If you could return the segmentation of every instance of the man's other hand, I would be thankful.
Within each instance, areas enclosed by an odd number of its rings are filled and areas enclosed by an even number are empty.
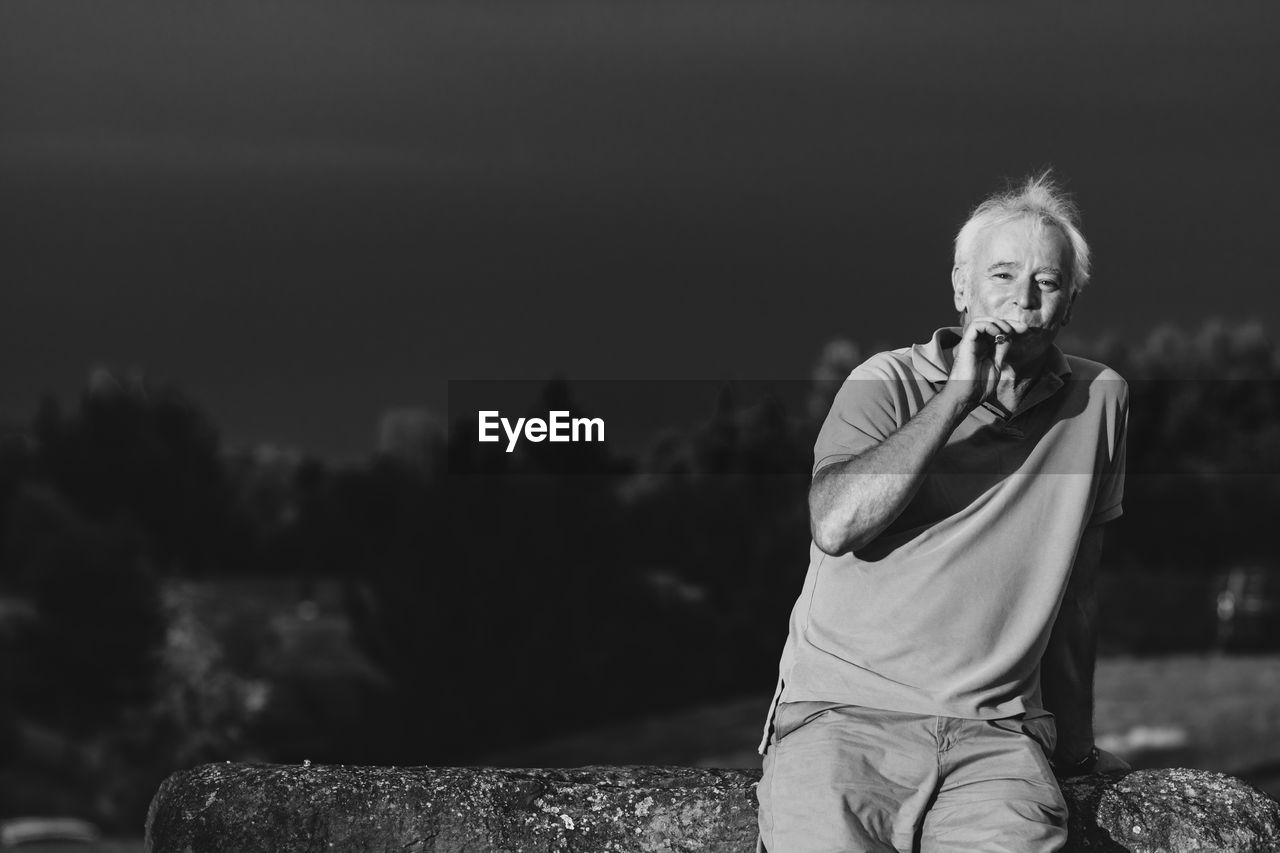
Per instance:
[[[1128,762],[1111,752],[1095,747],[1090,750],[1086,759],[1071,762],[1061,763],[1056,759],[1052,762],[1055,774],[1060,778],[1072,778],[1100,773],[1104,774],[1125,772],[1133,769]],[[1091,761],[1086,760],[1096,755],[1096,759]]]
[[[1129,771],[1133,769],[1131,765],[1122,758],[1109,751],[1098,749],[1098,759],[1092,772],[1097,773],[1113,773]]]

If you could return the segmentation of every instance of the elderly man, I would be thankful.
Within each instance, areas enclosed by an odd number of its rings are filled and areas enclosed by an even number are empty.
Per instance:
[[[807,851],[1053,851],[1066,842],[1066,806],[1054,776],[1126,767],[1092,744],[1092,676],[1096,644],[1094,583],[1106,524],[1121,514],[1128,387],[1103,364],[1063,354],[1054,344],[1089,276],[1089,256],[1074,207],[1046,175],[982,202],[956,237],[952,287],[961,327],[939,329],[927,343],[877,354],[855,369],[837,395],[817,441],[809,498],[812,538],[808,573],[793,612],[763,741],[764,773],[758,789],[761,846],[771,853]]]

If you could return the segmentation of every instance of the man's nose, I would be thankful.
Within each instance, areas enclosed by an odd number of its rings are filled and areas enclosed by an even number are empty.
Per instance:
[[[1039,292],[1037,284],[1033,277],[1029,277],[1019,282],[1015,295],[1016,302],[1019,307],[1025,309],[1030,309],[1038,307],[1039,303]]]

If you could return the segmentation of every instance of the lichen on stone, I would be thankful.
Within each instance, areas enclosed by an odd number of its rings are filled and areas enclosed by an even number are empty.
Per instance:
[[[746,853],[755,847],[755,788],[758,772],[671,767],[591,767],[562,770],[471,768],[234,765],[217,763],[177,773],[161,784],[148,815],[148,853],[290,853],[330,849],[349,851],[430,850],[439,853],[503,853],[663,851],[667,853]],[[1063,790],[1071,806],[1071,851],[1280,851],[1280,805],[1236,779],[1203,771],[1158,770],[1064,781]]]

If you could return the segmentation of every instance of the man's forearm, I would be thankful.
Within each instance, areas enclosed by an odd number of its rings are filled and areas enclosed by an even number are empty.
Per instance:
[[[1095,580],[1101,559],[1104,527],[1087,527],[1073,567],[1073,575],[1041,663],[1041,690],[1044,707],[1055,715],[1058,738],[1055,754],[1060,763],[1072,764],[1085,757],[1094,744],[1093,717],[1093,682],[1097,645],[1097,601]]]
[[[1066,600],[1054,630],[1055,635],[1042,661],[1041,681],[1042,697],[1046,709],[1054,714],[1057,732],[1056,759],[1063,764],[1073,764],[1087,756],[1094,743],[1093,716],[1093,681],[1096,652],[1096,596],[1090,595],[1086,601]]]
[[[811,529],[815,543],[823,552],[834,555],[857,549],[871,541],[903,511],[923,482],[927,466],[969,410],[964,395],[946,392],[945,388],[904,425],[878,445],[853,458],[824,468],[815,475],[809,494]]]

